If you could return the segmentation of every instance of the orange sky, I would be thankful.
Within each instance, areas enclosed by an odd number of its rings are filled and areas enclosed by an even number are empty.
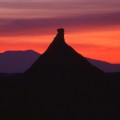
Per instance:
[[[116,27],[112,28],[102,30],[102,29],[90,31],[79,31],[67,33],[67,31],[65,31],[65,38],[66,42],[70,45],[77,51],[81,54],[87,57],[102,60],[107,61],[113,63],[120,63],[120,31],[119,27],[115,28]],[[53,35],[51,32],[51,35],[42,35],[24,36],[16,36],[0,37],[1,44],[0,45],[0,51],[3,52],[7,50],[26,50],[31,49],[36,51],[40,53],[43,53],[47,48],[50,43],[51,43],[57,32],[55,30]],[[13,42],[10,42],[11,41]]]
[[[42,53],[46,50],[48,46],[52,41],[56,34],[56,29],[61,27],[65,28],[65,36],[66,42],[70,45],[77,51],[81,54],[87,57],[101,60],[106,61],[112,63],[120,63],[120,6],[120,0],[103,0],[99,1],[93,0],[63,0],[65,1],[58,0],[57,2],[54,0],[23,0],[19,1],[13,0],[0,0],[0,53],[9,50],[26,50],[31,49],[36,51]]]

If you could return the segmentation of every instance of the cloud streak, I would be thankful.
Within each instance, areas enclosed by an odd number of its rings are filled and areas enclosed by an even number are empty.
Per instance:
[[[0,1],[0,8],[4,8],[19,9],[32,9],[30,8],[37,9],[45,8],[52,9],[56,8],[58,9],[62,8],[66,9],[85,8],[89,8],[87,9],[94,7],[92,8],[96,7],[100,7],[102,8],[106,6],[106,8],[109,7],[113,8],[118,7],[118,9],[120,4],[119,0],[111,0],[108,4],[108,0],[103,0],[99,1],[93,0],[80,0],[82,1],[76,0],[66,0],[62,1],[58,0],[57,2],[54,0],[41,1],[37,1],[33,0],[35,1],[30,0],[28,1],[29,0],[25,1],[26,0],[22,1],[17,1],[15,0],[11,1],[7,1],[3,0],[5,1]]]
[[[51,18],[55,17],[70,16],[76,14],[81,14],[98,13],[108,13],[112,11],[116,12],[120,12],[120,2],[117,0],[111,0],[108,4],[108,0],[103,0],[99,1],[93,0],[68,0],[70,1],[66,0],[62,1],[58,0],[57,2],[54,0],[39,1],[39,0],[34,1],[32,0],[26,1],[28,0],[23,1],[7,0],[2,1],[4,0],[0,1],[0,17],[3,18],[40,18],[51,17]]]
[[[104,14],[94,14],[82,15],[78,15],[74,17],[70,16],[72,17],[53,18],[29,19],[0,19],[0,36],[6,36],[23,35],[36,35],[51,34],[55,31],[53,30],[59,27],[64,27],[68,30],[66,31],[75,31],[75,29],[87,30],[95,28],[103,27],[108,26],[119,26],[120,24],[120,12],[114,12],[116,13]]]

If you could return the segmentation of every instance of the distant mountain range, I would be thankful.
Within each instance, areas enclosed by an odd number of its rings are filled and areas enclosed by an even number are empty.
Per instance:
[[[86,59],[92,64],[96,66],[105,72],[120,72],[120,64],[112,64],[104,61],[96,60],[89,58]]]
[[[26,50],[28,51],[7,51],[3,53],[0,53],[0,73],[21,73],[27,70],[37,59],[40,55],[38,53],[31,50]]]
[[[40,54],[32,50],[27,50],[25,51],[7,51],[3,53],[0,53],[0,73],[22,73],[26,71],[35,61],[39,58]],[[92,64],[96,66],[105,72],[120,72],[120,64],[112,64],[104,61],[96,60],[89,58],[86,59]]]

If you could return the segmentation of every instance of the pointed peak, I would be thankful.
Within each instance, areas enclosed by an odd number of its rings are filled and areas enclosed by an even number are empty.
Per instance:
[[[53,45],[60,44],[65,44],[64,33],[64,29],[63,28],[59,28],[58,30],[57,28],[57,32],[58,32],[56,36],[51,44],[55,44]]]
[[[55,41],[59,42],[60,44],[60,42],[64,43],[65,42],[64,37],[64,29],[62,28],[58,28],[60,29],[57,29],[58,34],[56,36],[54,40]]]
[[[63,28],[59,28],[58,30],[57,28],[57,32],[58,32],[56,36],[53,41],[53,42],[56,41],[59,43],[62,42],[64,42],[64,29]]]
[[[61,51],[59,50],[64,49],[62,48],[66,46],[66,45],[64,37],[64,29],[63,28],[59,28],[58,30],[57,28],[57,32],[58,32],[56,36],[52,42],[49,46],[47,50],[46,49],[45,53],[49,51],[49,52],[52,51]]]
[[[63,28],[59,28],[58,30],[57,28],[57,32],[61,34],[64,34],[64,29]]]

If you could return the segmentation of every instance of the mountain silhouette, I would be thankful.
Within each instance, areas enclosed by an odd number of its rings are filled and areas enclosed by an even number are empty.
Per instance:
[[[93,116],[93,110],[92,112],[93,107],[89,108],[92,104],[96,105],[96,98],[94,98],[94,103],[89,96],[91,95],[95,97],[97,95],[97,91],[104,91],[102,86],[101,85],[104,81],[100,79],[104,76],[104,72],[99,69],[88,62],[83,56],[79,54],[72,48],[68,45],[66,43],[64,39],[64,29],[61,28],[56,31],[58,32],[56,36],[53,41],[45,52],[38,59],[24,74],[24,83],[30,83],[26,85],[28,89],[27,90],[27,91],[31,91],[31,95],[26,99],[30,100],[29,102],[31,106],[32,110],[35,110],[33,115],[39,118],[39,114],[37,113],[38,111],[43,114],[48,113],[49,119],[56,119],[54,120],[61,119],[74,119],[81,118],[88,119],[86,118],[86,114],[90,113],[90,118],[92,119],[95,114]],[[40,109],[41,107],[46,106],[44,112]],[[29,97],[32,96],[32,102]],[[96,90],[96,86],[97,88],[99,90]],[[98,92],[98,96],[100,96],[99,94]],[[45,100],[44,102],[41,100]]]
[[[115,72],[120,72],[120,64],[112,64],[104,61],[96,60],[90,58],[86,58],[89,62],[97,67],[105,72],[109,73],[112,72],[110,73]]]
[[[64,30],[65,29],[61,28],[57,30],[57,34],[53,41],[45,52],[35,61],[31,67],[22,74],[17,75],[0,79],[0,98],[1,96],[0,103],[1,107],[0,115],[2,116],[1,120],[6,120],[11,119],[18,120],[28,119],[35,120],[39,119],[44,120],[105,120],[110,118],[114,119],[118,119],[119,112],[117,112],[117,108],[119,105],[120,97],[119,99],[120,86],[119,88],[120,82],[120,73],[112,74],[107,74],[95,66],[91,64],[88,60],[74,50],[73,48],[66,44],[64,37]]]
[[[66,70],[65,72],[67,72],[67,69],[69,70],[71,66],[72,69],[70,69],[75,71],[73,72],[77,71],[75,72],[79,71],[79,73],[84,71],[85,72],[89,73],[89,75],[90,75],[94,74],[94,76],[95,76],[94,72],[95,74],[95,72],[99,74],[99,73],[103,73],[103,71],[102,71],[96,67],[90,64],[83,56],[78,53],[72,48],[68,45],[66,43],[64,39],[64,29],[61,28],[57,30],[58,32],[56,36],[53,41],[45,52],[45,53],[41,55],[37,61],[31,66],[32,67],[28,69],[27,72],[31,72],[35,74],[39,73],[41,69],[42,65],[43,66],[42,71],[47,68],[47,69],[52,68],[56,69],[57,71],[62,70],[62,71]],[[85,69],[86,68],[88,69]]]
[[[36,52],[31,50],[27,50],[25,51],[7,51],[3,53],[0,53],[0,73],[21,73],[26,71],[34,62],[34,61],[41,55]]]

